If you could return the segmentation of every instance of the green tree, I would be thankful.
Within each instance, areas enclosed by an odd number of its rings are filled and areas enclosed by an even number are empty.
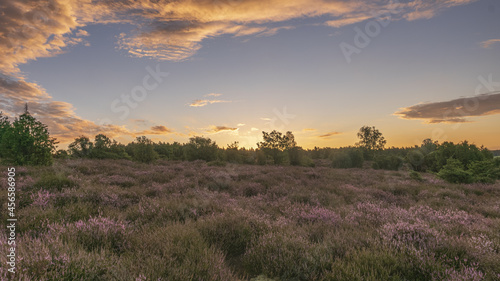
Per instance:
[[[213,161],[217,159],[218,147],[216,143],[209,138],[200,137],[196,136],[189,139],[189,143],[184,146],[185,158],[189,161],[200,160],[204,160],[208,162]]]
[[[52,154],[55,150],[56,139],[50,137],[47,126],[37,120],[27,111],[21,115],[10,125],[5,117],[0,118],[0,128],[2,136],[1,149],[3,158],[9,163],[20,165],[51,165],[53,161]]]
[[[11,129],[11,125],[9,121],[7,116],[4,116],[2,112],[0,112],[0,157],[4,157],[3,154],[3,149],[2,144],[5,140],[6,142],[6,137],[4,140],[4,135]]]
[[[376,150],[380,150],[384,149],[386,142],[385,138],[383,137],[381,132],[373,126],[374,127],[364,126],[360,128],[360,129],[357,135],[360,140],[356,145],[364,150],[365,155],[365,159],[373,159],[374,151]]]
[[[154,149],[154,145],[153,141],[149,139],[145,136],[141,136],[136,138],[136,140],[133,144],[133,160],[145,163],[150,163],[154,161],[159,157],[157,152]]]
[[[265,153],[267,157],[271,159],[276,164],[283,164],[286,160],[288,156],[284,151],[289,150],[297,146],[292,132],[288,131],[284,134],[275,130],[269,133],[262,131],[263,135],[263,141],[258,143],[257,144],[258,148]]]
[[[87,136],[81,136],[77,138],[68,146],[68,147],[70,154],[72,157],[83,158],[90,158],[94,145]]]
[[[242,156],[239,152],[239,142],[236,141],[232,143],[227,145],[227,147],[224,152],[225,158],[226,161],[234,163],[242,163]]]

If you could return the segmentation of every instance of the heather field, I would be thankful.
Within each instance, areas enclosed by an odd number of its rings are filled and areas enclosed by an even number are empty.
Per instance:
[[[310,167],[245,165],[241,164],[209,165],[205,162],[158,161],[154,164],[142,164],[125,160],[59,160],[51,167],[16,167],[18,232],[17,243],[17,280],[260,280],[500,280],[500,184],[450,184],[424,172],[421,179],[410,177],[409,171],[390,171],[367,169],[336,169],[320,165]],[[2,210],[6,209],[7,199],[6,182],[2,181],[1,198]],[[2,253],[0,273],[2,280],[7,280],[6,257]],[[6,233],[2,230],[0,242],[5,249]],[[1,211],[2,225],[7,219],[7,212]]]

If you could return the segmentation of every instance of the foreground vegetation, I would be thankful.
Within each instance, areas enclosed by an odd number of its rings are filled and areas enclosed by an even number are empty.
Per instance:
[[[204,161],[187,162],[159,160],[152,164],[120,160],[71,159],[57,161],[50,167],[17,167],[18,269],[15,278],[9,278],[4,265],[0,269],[1,279],[16,280],[329,280],[500,280],[500,184],[449,184],[432,174],[422,173],[419,178],[409,171],[389,171],[366,168],[335,169],[317,162],[316,167],[228,164],[224,166],[209,165]],[[2,181],[0,196],[2,209],[6,211],[6,182]],[[0,244],[5,249],[6,233],[1,231]],[[2,224],[7,220],[6,212],[0,212]],[[5,265],[5,255],[0,255],[0,262]]]

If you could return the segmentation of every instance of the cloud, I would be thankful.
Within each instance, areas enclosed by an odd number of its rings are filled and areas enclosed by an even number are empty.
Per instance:
[[[33,116],[47,125],[51,134],[57,137],[60,142],[63,143],[73,140],[75,136],[81,135],[102,133],[113,136],[131,133],[122,126],[108,125],[99,126],[93,122],[82,119],[75,114],[73,106],[69,103],[58,101],[53,101],[51,96],[47,94],[45,90],[39,86],[33,83],[27,82],[21,79],[12,79],[0,74],[0,92],[2,95],[0,102],[0,110],[5,112],[12,116],[18,116],[24,109],[25,103],[28,103],[29,111]]]
[[[393,113],[403,119],[416,119],[423,120],[427,123],[433,124],[438,123],[459,123],[472,122],[465,117],[473,117],[500,114],[500,95],[499,91],[494,93],[484,94],[471,97],[462,98],[441,102],[427,103],[419,104],[404,108],[402,108],[397,112]]]
[[[218,103],[228,103],[232,101],[223,100],[219,100],[203,99],[198,99],[196,100],[195,100],[188,105],[191,107],[203,107],[209,104]],[[215,93],[211,93],[211,94],[204,95],[204,97],[218,97],[222,95],[222,94]]]
[[[39,58],[56,56],[66,51],[72,46],[78,44],[90,45],[84,39],[89,33],[83,29],[87,26],[98,24],[127,24],[135,27],[132,31],[120,34],[117,39],[118,48],[126,52],[131,56],[176,61],[190,58],[201,48],[204,40],[224,35],[237,37],[244,36],[271,36],[281,30],[295,28],[286,22],[295,19],[310,18],[321,24],[339,27],[376,17],[378,13],[390,13],[392,20],[414,20],[434,16],[444,9],[474,2],[478,0],[416,0],[402,3],[395,7],[389,1],[375,0],[354,1],[342,0],[207,0],[202,1],[180,0],[139,0],[133,1],[111,0],[102,1],[88,0],[5,0],[0,2],[0,96],[0,110],[15,116],[27,101],[30,105],[30,110],[49,126],[50,132],[62,142],[83,133],[105,133],[111,136],[119,134],[134,135],[123,126],[100,125],[77,116],[72,105],[62,101],[55,101],[42,87],[26,80],[18,66]],[[199,99],[189,105],[195,107],[205,106],[209,104],[230,102],[223,100]]]
[[[212,93],[204,95],[204,97],[217,97],[223,95],[219,93]]]
[[[301,131],[306,132],[313,132],[317,130],[313,128],[312,128],[306,128]]]
[[[209,104],[218,103],[228,103],[232,101],[220,100],[205,100],[197,99],[199,100],[195,100],[188,106],[195,107],[203,107]]]
[[[235,132],[239,130],[239,128],[230,127],[224,126],[210,126],[208,130],[206,130],[207,133],[211,133],[213,134],[223,132]]]
[[[480,43],[483,48],[492,48],[490,47],[496,43],[500,43],[500,39],[489,39],[491,40],[484,41]]]
[[[432,18],[442,10],[456,6],[468,4],[478,0],[416,0],[403,3],[396,3],[392,1],[372,0],[357,1],[339,0],[212,0],[202,1],[180,0],[176,1],[160,0],[140,0],[132,1],[110,0],[102,1],[80,0],[7,0],[1,3],[2,12],[0,20],[0,69],[4,72],[12,73],[19,72],[18,65],[37,58],[58,55],[67,46],[84,42],[81,37],[88,36],[87,31],[81,29],[88,25],[113,23],[129,24],[136,27],[132,31],[118,35],[118,47],[133,56],[155,58],[161,60],[182,60],[193,56],[202,46],[203,40],[223,35],[244,36],[270,36],[281,30],[295,28],[295,26],[280,24],[293,19],[313,18],[323,24],[335,27],[340,27],[377,17],[379,15],[390,15],[391,20],[411,20]]]
[[[334,136],[342,134],[341,132],[337,132],[333,131],[335,132],[331,132],[318,136],[320,138],[330,138]]]
[[[161,125],[157,125],[159,126],[153,126],[148,130],[146,130],[134,133],[134,135],[161,135],[173,133],[175,132],[173,130]]]

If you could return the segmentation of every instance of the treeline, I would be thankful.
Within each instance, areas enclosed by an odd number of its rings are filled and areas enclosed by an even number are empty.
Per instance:
[[[177,143],[154,142],[144,136],[138,137],[132,142],[124,145],[102,134],[96,135],[93,140],[85,136],[78,137],[69,145],[67,150],[55,150],[56,139],[50,137],[46,126],[31,116],[27,110],[12,122],[0,113],[0,157],[4,163],[19,165],[51,165],[54,158],[125,159],[147,163],[151,163],[159,159],[185,161],[203,160],[212,165],[224,165],[228,163],[268,165],[284,165],[313,166],[318,162],[327,162],[334,168],[367,168],[393,170],[406,169],[411,170],[411,177],[421,181],[420,172],[431,172],[450,182],[461,183],[471,183],[475,182],[494,183],[500,176],[500,158],[484,147],[478,147],[465,141],[459,143],[447,142],[439,143],[426,138],[420,146],[398,148],[394,147],[386,148],[386,141],[381,132],[374,127],[363,126],[358,133],[359,142],[349,147],[304,149],[296,144],[293,132],[263,132],[263,141],[257,144],[257,149],[248,149],[240,147],[237,141],[225,147],[220,147],[209,138],[197,136],[190,138],[188,143]]]
[[[69,145],[67,150],[59,150],[54,154],[58,158],[79,158],[102,159],[127,159],[147,163],[153,162],[157,159],[187,161],[203,160],[213,165],[224,165],[224,163],[253,164],[292,165],[313,166],[314,164],[311,158],[306,156],[307,152],[297,145],[291,132],[284,134],[274,131],[270,133],[263,132],[264,141],[258,143],[258,149],[248,149],[239,147],[239,142],[234,142],[223,149],[209,138],[198,136],[190,138],[188,143],[183,144],[176,142],[170,143],[160,142],[156,143],[144,136],[138,137],[132,142],[125,145],[119,143],[102,134],[96,135],[93,141],[84,136],[78,137]]]

